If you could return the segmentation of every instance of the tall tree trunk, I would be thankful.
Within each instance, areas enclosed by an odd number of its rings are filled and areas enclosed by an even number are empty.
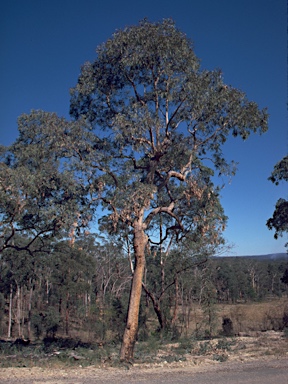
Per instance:
[[[87,290],[84,295],[85,314],[85,317],[88,317],[90,315],[91,303],[91,296],[90,291],[91,293],[91,287],[92,283],[90,279],[89,281],[88,279],[89,291]]]
[[[21,300],[20,287],[17,282],[16,284],[16,288],[17,306],[17,311],[16,320],[18,331],[18,336],[20,339],[22,335],[21,328]]]
[[[11,338],[12,332],[12,314],[13,296],[13,287],[11,283],[10,286],[9,303],[9,308],[8,325],[8,330],[7,335],[8,339]]]
[[[130,295],[127,319],[120,354],[120,361],[130,361],[134,355],[134,348],[137,336],[140,304],[145,264],[145,249],[147,242],[147,237],[145,234],[141,217],[134,225],[134,237],[133,246],[134,250],[135,264]]]
[[[176,322],[178,316],[179,298],[179,287],[178,276],[176,273],[175,280],[175,301],[173,315],[171,323],[172,327],[173,326],[177,323]]]
[[[70,296],[69,291],[66,295],[66,300],[65,317],[65,333],[67,337],[69,334],[69,314],[70,310],[69,305],[69,300]]]
[[[49,304],[49,293],[50,289],[49,286],[49,279],[47,276],[46,285],[46,304]]]
[[[32,306],[33,288],[32,282],[30,282],[29,298],[28,305],[28,321],[27,328],[28,338],[30,341],[31,337],[31,320]]]

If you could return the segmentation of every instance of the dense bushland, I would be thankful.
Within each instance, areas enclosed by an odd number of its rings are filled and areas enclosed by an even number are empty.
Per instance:
[[[54,241],[51,245],[49,253],[38,253],[37,257],[33,257],[27,252],[3,251],[0,261],[0,338],[21,338],[33,340],[48,338],[66,337],[101,343],[120,341],[124,332],[132,275],[133,265],[127,252],[114,240],[104,241],[91,234],[78,238],[73,245],[68,241]],[[147,340],[152,334],[175,338],[195,332],[200,336],[210,336],[219,333],[219,325],[215,324],[217,306],[221,304],[239,304],[257,302],[272,298],[287,296],[287,286],[285,276],[287,269],[287,259],[272,260],[238,257],[204,259],[197,255],[187,254],[179,249],[163,254],[158,250],[147,255],[148,261],[143,284],[138,340]],[[195,322],[195,311],[200,311],[199,323]],[[278,329],[288,324],[278,324]],[[229,322],[226,318],[226,327]]]

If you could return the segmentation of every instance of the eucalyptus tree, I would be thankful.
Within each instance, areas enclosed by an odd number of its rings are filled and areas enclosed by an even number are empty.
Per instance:
[[[266,224],[270,230],[274,229],[275,231],[274,236],[276,240],[278,237],[283,235],[283,233],[288,232],[288,202],[285,198],[280,198],[276,203],[275,209],[272,218],[268,219]],[[278,162],[274,167],[274,169],[271,175],[268,179],[277,185],[282,181],[288,181],[288,156],[286,156]],[[285,245],[288,246],[288,243]]]
[[[36,252],[45,250],[46,239],[58,235],[62,232],[78,228],[87,224],[88,206],[85,199],[86,194],[85,187],[71,170],[67,169],[63,160],[65,156],[65,149],[60,138],[65,136],[65,132],[77,123],[69,123],[55,114],[41,111],[33,111],[29,114],[24,114],[19,117],[18,122],[19,135],[16,141],[9,147],[1,147],[0,178],[0,251],[10,248],[20,251],[26,251],[31,254]],[[17,239],[22,239],[20,244]]]
[[[86,131],[88,139],[82,140],[78,137],[75,149],[89,176],[90,193],[103,207],[111,228],[127,227],[133,237],[134,267],[127,321],[120,354],[121,360],[130,360],[133,356],[134,345],[136,340],[142,283],[145,264],[145,251],[153,238],[153,221],[160,217],[166,218],[166,224],[161,242],[173,233],[175,242],[187,237],[204,237],[210,232],[215,243],[225,224],[225,218],[219,202],[219,195],[211,180],[215,170],[220,173],[235,173],[224,158],[221,147],[229,136],[239,136],[246,140],[251,132],[264,132],[267,128],[267,111],[259,109],[256,103],[249,101],[244,93],[230,86],[225,85],[220,71],[201,70],[199,60],[195,55],[191,41],[169,20],[153,23],[143,20],[140,24],[117,31],[108,41],[98,47],[96,59],[83,65],[77,84],[71,91],[71,115],[77,120],[82,118],[91,129]]]

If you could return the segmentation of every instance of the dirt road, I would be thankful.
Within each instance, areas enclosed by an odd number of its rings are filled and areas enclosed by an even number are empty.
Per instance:
[[[188,366],[180,368],[161,367],[145,369],[141,368],[121,369],[99,369],[91,367],[87,368],[56,370],[36,368],[14,368],[0,369],[0,380],[1,384],[40,384],[44,383],[51,384],[103,384],[108,383],[123,384],[131,383],[148,384],[188,384],[192,383],[203,384],[211,383],[216,384],[237,384],[241,383],[268,384],[274,383],[281,384],[288,384],[288,358],[282,358],[277,359],[273,358],[242,363],[236,362],[227,362],[209,366]]]

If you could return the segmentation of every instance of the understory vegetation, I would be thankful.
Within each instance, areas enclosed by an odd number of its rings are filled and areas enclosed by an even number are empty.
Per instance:
[[[216,304],[216,323],[219,327],[213,336],[209,337],[201,335],[194,330],[197,326],[196,319],[204,320],[204,313],[200,306],[196,305],[191,322],[191,330],[184,335],[163,334],[153,331],[145,340],[138,340],[135,347],[135,356],[133,362],[134,367],[150,364],[164,366],[168,364],[183,364],[192,362],[197,365],[207,361],[224,362],[238,355],[241,359],[273,355],[282,356],[287,353],[288,338],[287,315],[288,307],[286,298],[274,298],[274,300],[253,303],[229,304]],[[100,368],[124,366],[119,357],[120,341],[110,339],[103,341],[81,341],[80,336],[87,338],[84,333],[73,337],[62,336],[46,337],[42,339],[24,340],[20,338],[13,340],[0,340],[0,367],[25,367],[62,368],[66,367],[83,368],[92,366]],[[233,333],[225,331],[225,320],[229,317],[234,327]],[[279,328],[284,332],[278,332],[270,329]],[[123,364],[128,370],[130,365]]]

